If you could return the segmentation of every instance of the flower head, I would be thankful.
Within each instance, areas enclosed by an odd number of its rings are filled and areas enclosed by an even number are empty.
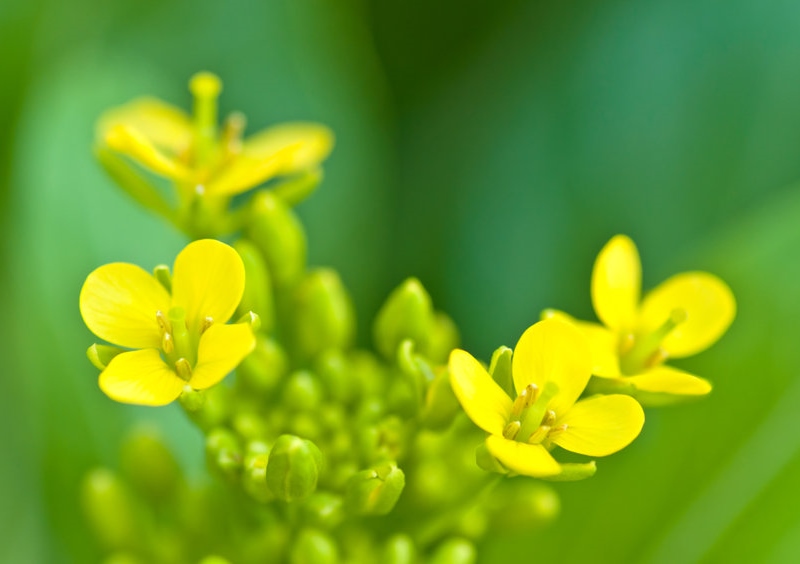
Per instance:
[[[560,317],[574,322],[588,339],[592,350],[593,374],[603,380],[599,385],[602,389],[623,391],[651,404],[665,403],[686,397],[705,395],[711,391],[710,382],[666,365],[666,359],[692,356],[710,346],[724,334],[735,316],[736,306],[732,292],[722,280],[706,272],[687,272],[674,275],[641,298],[641,266],[638,252],[632,240],[623,235],[617,235],[608,242],[598,255],[593,269],[591,290],[594,309],[602,324],[577,321],[560,312],[546,311],[544,317]]]
[[[112,344],[130,350],[114,355],[100,374],[99,386],[111,398],[121,402],[145,405],[164,405],[176,399],[187,386],[199,390],[216,385],[254,349],[255,341],[251,326],[245,323],[226,325],[239,303],[244,289],[245,275],[242,261],[234,249],[216,240],[200,240],[189,244],[176,256],[171,283],[164,284],[135,264],[113,263],[99,267],[88,275],[80,294],[80,311],[86,325],[96,336]]]
[[[517,344],[512,357],[512,374],[516,397],[510,397],[492,378],[480,363],[467,352],[457,349],[450,354],[449,367],[452,388],[465,411],[472,421],[489,434],[486,440],[487,450],[506,468],[516,473],[536,477],[558,476],[564,469],[549,452],[556,445],[573,452],[590,456],[606,456],[623,448],[637,437],[644,423],[644,413],[636,400],[624,395],[595,396],[578,401],[591,375],[590,352],[585,338],[572,326],[559,320],[546,320],[535,324],[525,331]]]

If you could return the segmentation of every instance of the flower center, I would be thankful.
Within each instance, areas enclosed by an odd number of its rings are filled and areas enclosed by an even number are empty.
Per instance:
[[[619,343],[620,369],[624,375],[634,375],[639,374],[663,362],[668,358],[668,354],[661,345],[663,341],[675,328],[686,320],[688,316],[687,311],[681,308],[675,308],[670,314],[667,320],[658,328],[652,332],[639,334],[629,333],[621,335]]]
[[[198,334],[194,334],[188,328],[184,309],[176,306],[171,308],[166,314],[160,310],[156,312],[156,318],[161,334],[161,348],[165,361],[174,368],[177,375],[188,382],[191,378],[192,368],[196,365],[198,347],[200,336],[205,330],[213,324],[213,319],[209,316],[204,318]]]
[[[553,410],[548,410],[547,407],[551,399],[556,395],[558,388],[554,383],[548,382],[542,391],[534,384],[530,384],[522,390],[512,405],[510,420],[503,430],[503,436],[508,439],[530,444],[536,444],[547,443],[552,436],[567,429],[566,425],[555,426],[557,415]]]

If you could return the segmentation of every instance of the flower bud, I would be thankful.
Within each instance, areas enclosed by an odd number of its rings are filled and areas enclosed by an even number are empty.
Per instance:
[[[338,349],[328,349],[317,358],[315,365],[315,370],[331,397],[338,403],[349,405],[358,397],[360,391],[357,379],[355,378],[351,369],[350,363],[344,353]]]
[[[229,560],[217,555],[210,555],[203,558],[198,564],[232,564]]]
[[[453,349],[459,346],[460,338],[458,328],[449,316],[441,312],[436,312],[434,316],[433,323],[428,350],[428,358],[435,364],[446,364],[450,353]]]
[[[386,515],[392,510],[399,498],[405,486],[405,474],[393,463],[384,463],[372,469],[362,471],[353,476],[347,485],[345,502],[348,509],[355,514],[368,515]]]
[[[257,335],[257,343],[254,351],[243,360],[237,369],[237,381],[250,390],[264,395],[274,390],[288,369],[288,360],[285,352],[276,341],[263,335]]]
[[[244,460],[244,466],[242,476],[242,487],[252,498],[260,502],[265,503],[275,498],[266,483],[266,471],[268,464],[268,448],[265,443],[257,442],[253,442],[248,445],[248,451]]]
[[[274,326],[274,307],[272,291],[272,285],[268,269],[264,259],[260,251],[253,243],[246,239],[239,239],[233,246],[241,258],[245,269],[245,283],[244,292],[237,310],[239,316],[251,311],[259,316],[261,324],[261,331],[270,332]]]
[[[408,535],[398,534],[388,539],[384,548],[382,562],[389,564],[415,564],[417,561],[417,549],[412,539]]]
[[[525,479],[516,479],[499,484],[485,506],[490,514],[489,524],[493,532],[502,533],[514,533],[528,531],[545,525],[551,522],[558,516],[560,509],[560,500],[554,489],[550,486],[537,481]]]
[[[299,533],[290,552],[290,564],[335,564],[340,562],[338,548],[334,540],[328,535],[316,529],[305,529]]]
[[[101,371],[105,369],[112,359],[124,351],[123,349],[108,345],[94,344],[87,349],[87,357],[93,365]]]
[[[511,369],[512,349],[505,346],[500,346],[493,354],[489,368],[489,372],[494,380],[509,396],[514,397],[516,396]]]
[[[351,301],[337,273],[329,269],[318,269],[307,275],[296,289],[293,300],[294,306],[292,324],[292,343],[298,355],[302,358],[313,358],[327,349],[334,348],[345,349],[351,344],[355,330],[355,317]]]
[[[477,558],[477,553],[473,544],[466,539],[458,538],[452,538],[440,544],[429,561],[429,564],[471,564],[475,562]]]
[[[460,405],[450,385],[449,373],[443,369],[434,379],[429,386],[426,395],[424,409],[422,419],[424,425],[432,430],[439,431],[446,429],[452,422],[461,409]]]
[[[476,464],[484,471],[505,474],[509,472],[489,451],[484,442],[482,443],[476,448],[475,455]]]
[[[317,446],[310,441],[291,435],[281,435],[274,444],[270,453],[266,474],[267,484],[275,496],[282,500],[289,502],[303,499],[309,496],[316,488],[323,462],[322,455]]]
[[[323,173],[320,168],[305,171],[298,175],[283,181],[275,185],[272,189],[272,193],[291,206],[295,206],[311,195],[316,189],[322,181]]]
[[[102,468],[91,470],[85,477],[82,486],[82,504],[88,520],[96,536],[105,548],[112,550],[137,549],[143,535],[142,526],[138,519],[138,508],[124,483],[112,471]]]
[[[251,201],[251,216],[245,232],[262,253],[274,283],[279,288],[284,288],[297,282],[305,269],[306,255],[306,238],[300,221],[281,199],[266,191],[261,191]]]
[[[377,314],[374,324],[373,331],[376,349],[388,360],[394,361],[397,352],[397,348],[403,340],[408,339],[414,342],[416,349],[423,353],[427,351],[429,345],[433,323],[433,312],[430,297],[420,282],[414,278],[409,278],[391,293]]]
[[[300,411],[309,411],[314,410],[321,404],[323,397],[323,391],[319,382],[311,372],[300,370],[292,373],[289,378],[284,387],[282,395],[282,405],[291,410]]]
[[[171,452],[162,441],[158,433],[151,429],[139,428],[130,434],[122,445],[121,456],[121,467],[122,471],[130,483],[149,498],[155,500],[164,500],[172,496],[178,487],[181,479],[180,472],[177,462]]]
[[[305,522],[312,526],[328,530],[332,529],[340,524],[344,520],[343,500],[341,496],[328,492],[323,492],[317,491],[304,503],[303,510]]]
[[[234,433],[227,429],[220,427],[212,430],[208,435],[206,441],[206,456],[207,462],[210,468],[216,471],[223,477],[231,481],[237,479],[242,468],[243,456],[243,451],[238,439]]]
[[[188,389],[183,392],[179,398],[180,403],[190,417],[202,430],[207,431],[226,423],[230,416],[233,405],[232,388],[223,384],[199,391]]]

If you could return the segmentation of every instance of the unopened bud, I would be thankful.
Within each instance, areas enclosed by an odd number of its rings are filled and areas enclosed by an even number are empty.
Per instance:
[[[287,408],[291,410],[302,411],[307,411],[317,409],[323,398],[323,391],[321,386],[315,375],[308,371],[301,370],[292,373],[289,378],[284,387],[282,395],[282,404]]]
[[[85,477],[82,486],[82,503],[88,520],[98,540],[109,550],[137,549],[143,534],[141,523],[137,519],[137,507],[125,484],[112,471],[102,468],[90,471]]]
[[[460,345],[460,336],[457,326],[449,316],[441,312],[436,312],[434,315],[428,350],[428,358],[435,364],[446,364],[451,351]]]
[[[416,350],[425,353],[429,346],[433,324],[433,312],[430,297],[420,282],[413,277],[404,282],[390,294],[378,313],[373,328],[373,334],[377,350],[388,360],[393,361],[396,356],[397,348],[403,340],[409,339],[414,342]]]
[[[442,543],[437,549],[429,561],[429,564],[473,564],[477,558],[477,553],[474,545],[468,540],[461,538],[452,538]]]
[[[299,533],[291,550],[290,557],[290,564],[337,564],[340,560],[338,548],[333,538],[319,530],[313,529],[305,529]]]
[[[551,522],[557,517],[560,510],[560,500],[554,489],[550,486],[538,481],[521,479],[502,483],[496,488],[485,506],[490,514],[489,524],[493,532],[502,533],[519,533],[543,526]]]
[[[315,370],[324,386],[332,398],[338,403],[349,405],[358,398],[360,391],[359,383],[352,372],[349,360],[340,349],[329,349],[319,356],[315,364]]]
[[[177,490],[181,477],[177,461],[162,440],[156,431],[146,428],[139,428],[130,434],[122,445],[121,456],[121,468],[126,477],[133,486],[149,498],[155,500],[164,500],[173,496]]]
[[[260,192],[251,200],[251,216],[246,231],[247,235],[259,249],[263,256],[267,265],[273,282],[279,288],[290,286],[297,282],[305,268],[307,247],[305,234],[299,220],[281,199],[268,192]]]
[[[242,467],[243,459],[243,451],[238,439],[234,433],[227,429],[221,427],[212,430],[208,435],[206,441],[206,458],[210,468],[216,471],[223,477],[231,481],[236,480],[239,476]]]
[[[434,379],[429,386],[427,390],[422,420],[425,426],[433,430],[444,430],[449,426],[460,411],[460,405],[451,387],[448,371],[442,370]]]
[[[94,366],[100,370],[105,370],[112,359],[124,351],[123,349],[108,345],[94,344],[87,349],[87,357]]]
[[[233,405],[232,388],[225,385],[217,385],[201,391],[186,389],[178,399],[191,419],[202,429],[206,431],[226,423],[230,417],[231,411]]]
[[[343,500],[341,496],[328,492],[323,492],[317,491],[303,504],[303,513],[305,518],[305,522],[315,527],[323,529],[330,530],[339,525],[344,520]]]
[[[257,343],[254,351],[243,360],[237,369],[237,381],[252,391],[264,394],[271,392],[280,382],[282,378],[286,373],[289,363],[285,352],[275,340],[262,335],[257,335]]]
[[[351,300],[336,272],[329,269],[318,269],[307,275],[296,289],[293,300],[292,343],[300,358],[313,358],[327,349],[335,348],[342,349],[349,347],[355,333],[355,316]]]
[[[269,332],[273,329],[275,315],[271,280],[267,265],[258,247],[246,239],[239,239],[233,246],[241,258],[245,269],[245,288],[237,311],[240,316],[252,311],[259,316],[262,331]]]
[[[315,444],[310,441],[291,435],[281,435],[274,444],[270,453],[266,476],[268,486],[275,496],[284,501],[294,501],[307,498],[316,488],[323,461],[321,452]]]
[[[263,443],[258,443],[264,446],[263,451],[252,451],[248,444],[248,452],[245,457],[242,478],[242,487],[252,498],[260,502],[265,503],[275,499],[266,482],[266,471],[268,464],[268,450]]]
[[[387,540],[383,553],[383,557],[381,561],[387,564],[414,564],[418,561],[417,554],[417,549],[412,539],[407,535],[401,534],[397,534]]]
[[[505,474],[509,471],[503,466],[497,460],[489,451],[484,442],[482,444],[477,447],[475,453],[476,465],[483,470],[489,472]]]
[[[217,555],[210,555],[203,558],[198,564],[232,564],[229,560]]]
[[[386,463],[371,469],[362,471],[353,476],[347,485],[346,494],[346,505],[352,513],[364,515],[384,515],[389,513],[395,506],[405,486],[405,476],[402,470],[392,463]]]

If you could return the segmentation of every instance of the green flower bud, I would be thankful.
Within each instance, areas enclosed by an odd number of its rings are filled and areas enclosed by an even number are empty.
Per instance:
[[[323,529],[330,530],[339,525],[344,519],[343,501],[342,497],[332,493],[326,492],[316,492],[304,503],[303,510],[303,514],[305,518],[305,522],[312,526]]]
[[[313,358],[329,348],[346,348],[351,344],[355,330],[355,316],[351,301],[337,273],[329,269],[318,269],[308,274],[296,289],[293,300],[294,307],[292,321],[292,343],[298,355],[302,358]]]
[[[449,373],[445,370],[438,374],[428,388],[426,396],[422,419],[424,425],[432,430],[441,431],[449,427],[456,416],[461,410],[460,404],[455,396],[450,384]]]
[[[316,412],[302,412],[294,414],[289,418],[287,427],[289,432],[296,435],[301,436],[313,441],[318,440],[322,434],[321,424],[316,416]]]
[[[306,255],[306,238],[300,221],[281,199],[266,191],[261,191],[251,201],[251,215],[245,234],[261,251],[276,287],[284,288],[297,282],[305,269]]]
[[[139,428],[130,434],[122,445],[121,456],[121,468],[128,481],[139,491],[154,500],[164,500],[173,496],[181,481],[180,471],[176,460],[156,431],[148,428]]]
[[[233,428],[239,436],[246,440],[256,440],[265,438],[268,433],[268,429],[266,423],[262,417],[245,406],[244,408],[233,416],[231,423]]]
[[[344,405],[351,405],[358,397],[360,392],[359,381],[355,378],[346,355],[340,349],[327,349],[316,359],[315,370],[333,400]]]
[[[386,543],[381,561],[387,564],[415,564],[418,560],[416,547],[413,541],[408,535],[398,534],[390,538]]]
[[[560,501],[558,495],[552,487],[541,482],[523,478],[503,481],[494,491],[492,496],[487,500],[486,507],[491,516],[489,523],[493,532],[502,533],[514,533],[527,531],[544,526],[553,521],[558,515],[560,511]]]
[[[110,550],[134,550],[139,547],[144,532],[139,516],[139,509],[125,484],[112,471],[102,468],[91,470],[85,477],[82,486],[82,504],[88,520],[97,538],[104,547]]]
[[[87,357],[93,365],[101,371],[105,369],[112,359],[124,351],[124,349],[108,345],[94,344],[87,349]]]
[[[129,552],[117,552],[112,554],[103,560],[101,564],[146,564],[139,557]]]
[[[289,361],[284,351],[277,342],[263,335],[257,335],[256,349],[242,361],[237,369],[237,381],[249,390],[263,394],[268,394],[274,390],[288,370]]]
[[[232,389],[223,383],[201,391],[186,389],[179,398],[180,403],[189,416],[202,430],[207,431],[224,424],[228,421],[233,405]]]
[[[430,297],[420,282],[414,278],[409,278],[390,294],[378,313],[374,324],[373,331],[376,349],[389,361],[394,361],[396,356],[397,348],[403,340],[409,339],[415,343],[416,349],[424,353],[428,350],[433,326],[433,311]]]
[[[514,387],[511,369],[512,349],[505,346],[500,346],[493,354],[489,369],[489,373],[497,384],[511,397],[516,397],[516,393]]]
[[[362,471],[353,476],[349,482],[345,493],[347,509],[356,514],[367,515],[384,515],[389,513],[395,506],[405,486],[405,474],[393,463],[386,463],[371,469]]]
[[[282,398],[282,405],[291,410],[302,411],[309,411],[314,410],[321,404],[323,397],[323,390],[317,378],[311,373],[307,371],[297,371],[291,374],[283,389]]]
[[[275,185],[271,192],[290,206],[294,206],[303,201],[313,193],[322,181],[323,173],[321,169],[313,169],[302,173],[294,177]]]
[[[334,540],[328,535],[318,530],[312,529],[306,529],[301,531],[294,543],[290,555],[290,564],[337,564],[340,560],[337,546]]]
[[[476,463],[479,468],[488,472],[506,474],[508,471],[488,450],[485,443],[481,443],[476,449],[475,454]]]
[[[203,558],[198,564],[232,564],[229,560],[217,555],[210,555]]]
[[[240,239],[234,243],[234,247],[240,256],[244,265],[246,274],[244,292],[237,310],[239,316],[251,311],[258,315],[260,319],[262,331],[269,332],[273,329],[275,316],[271,281],[267,265],[259,249],[251,241],[244,239]]]
[[[450,353],[453,349],[459,346],[460,338],[458,328],[449,316],[441,312],[435,312],[428,350],[428,358],[435,364],[446,364],[448,360]]]
[[[242,476],[242,487],[252,498],[260,502],[265,503],[274,499],[274,496],[267,485],[266,478],[266,471],[268,464],[268,452],[248,452],[244,460],[244,466]]]
[[[477,553],[475,547],[470,541],[460,538],[452,538],[440,544],[429,561],[429,564],[471,564],[475,562],[477,558]]]
[[[242,466],[244,453],[236,435],[230,430],[220,427],[212,430],[208,435],[206,439],[206,456],[207,462],[210,468],[216,471],[223,477],[230,481],[235,481],[239,476]]]
[[[266,474],[267,484],[275,496],[282,500],[289,502],[307,498],[316,488],[318,479],[323,463],[322,455],[317,446],[310,441],[291,435],[281,435],[274,444],[270,453]]]

